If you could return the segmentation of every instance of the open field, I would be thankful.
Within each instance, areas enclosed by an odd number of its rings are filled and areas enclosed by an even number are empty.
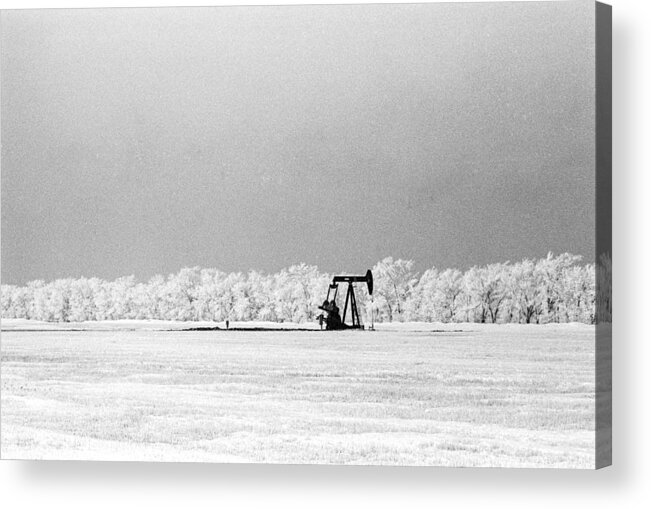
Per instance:
[[[555,325],[400,324],[383,326],[377,331],[309,332],[169,331],[166,324],[130,324],[115,332],[109,324],[80,324],[95,326],[93,331],[68,331],[58,325],[37,333],[38,324],[2,321],[1,458],[87,459],[240,462],[561,467],[594,467],[595,427],[595,327],[575,324]]]

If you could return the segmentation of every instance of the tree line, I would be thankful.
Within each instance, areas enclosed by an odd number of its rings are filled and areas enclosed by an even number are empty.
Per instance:
[[[66,278],[50,282],[32,281],[24,286],[1,285],[2,317],[61,322],[128,319],[152,319],[190,321],[209,320],[303,322],[316,320],[333,274],[321,273],[316,266],[298,264],[270,275],[256,271],[231,273],[196,267],[183,269],[166,277],[158,274],[145,283],[130,276],[111,281],[95,278]],[[597,264],[581,264],[581,257],[567,253],[556,256],[550,253],[547,257],[473,267],[465,271],[431,268],[417,275],[412,260],[385,258],[372,268],[376,287],[371,299],[364,288],[357,293],[361,318],[368,324],[372,317],[376,322],[407,321],[503,323],[535,323],[580,322],[591,324],[598,320],[610,321],[611,308],[610,293],[596,296],[596,282],[599,278],[601,288],[610,288],[611,267],[609,258]],[[343,287],[340,298],[346,295]]]

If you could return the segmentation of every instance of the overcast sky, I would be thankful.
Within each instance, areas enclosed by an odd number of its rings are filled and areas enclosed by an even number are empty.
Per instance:
[[[318,265],[324,271],[361,272],[385,256],[414,259],[418,269],[468,266],[568,251],[594,260],[594,2],[407,5],[12,11],[2,13],[1,110],[2,160],[2,283],[23,283],[29,280],[81,276],[111,278],[133,274],[142,279],[196,265],[231,271],[274,271],[298,262]]]

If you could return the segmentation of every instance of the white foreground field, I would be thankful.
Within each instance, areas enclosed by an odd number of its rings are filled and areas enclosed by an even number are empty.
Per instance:
[[[136,323],[90,323],[44,328],[44,324],[8,320],[2,322],[1,363],[1,458],[244,462],[593,468],[595,460],[595,328],[584,324],[551,325],[403,324],[378,326],[378,331],[170,331],[153,329],[191,327],[195,324]]]

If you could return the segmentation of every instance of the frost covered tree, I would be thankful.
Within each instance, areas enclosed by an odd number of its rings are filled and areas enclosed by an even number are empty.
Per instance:
[[[423,273],[412,291],[412,295],[407,304],[407,314],[409,319],[414,320],[431,322],[441,320],[440,310],[441,306],[440,294],[438,290],[439,279],[439,274],[437,268],[432,268],[427,270]]]
[[[381,317],[385,316],[390,321],[396,320],[403,321],[403,307],[410,297],[414,286],[417,280],[413,271],[414,262],[411,260],[405,260],[399,259],[395,260],[391,257],[388,257],[375,265],[372,271],[374,276],[374,288],[375,300],[378,305],[378,309]]]
[[[1,305],[2,313],[2,317],[7,318],[18,318],[15,315],[16,311],[15,309],[14,296],[17,295],[17,286],[13,285],[2,285],[0,293]]]
[[[131,289],[135,286],[135,277],[132,275],[126,277],[122,277],[108,284],[107,293],[106,297],[108,302],[108,308],[106,314],[107,319],[113,320],[130,318],[133,306],[131,300],[132,293]]]
[[[561,308],[563,307],[564,289],[569,271],[574,266],[581,260],[580,256],[573,255],[566,253],[555,256],[550,252],[547,257],[536,262],[535,273],[535,279],[538,286],[543,293],[544,303],[541,310],[541,319],[545,322],[559,322],[561,319]]]
[[[274,278],[252,270],[248,275],[248,279],[251,295],[249,301],[251,308],[251,315],[253,320],[272,321],[277,321],[276,307],[274,299]]]
[[[323,290],[325,279],[319,275],[317,267],[300,264],[281,270],[274,279],[274,294],[277,305],[278,315],[282,321],[304,322],[313,320],[318,306],[325,293]]]
[[[460,321],[460,311],[462,311],[464,283],[463,275],[458,269],[446,269],[439,274],[437,289],[440,295],[439,302],[442,315],[442,321],[447,322],[451,322]],[[466,314],[466,320],[468,319]]]
[[[596,319],[595,296],[595,279],[594,264],[590,264],[585,266],[577,266],[569,267],[565,272],[564,282],[562,290],[562,306],[559,310],[559,321],[566,322],[573,322],[594,323]]]
[[[464,276],[465,291],[467,292],[471,308],[475,310],[475,321],[482,323],[490,322],[496,323],[503,304],[507,298],[508,294],[506,283],[507,279],[506,275],[508,271],[507,264],[493,264],[483,267],[473,267],[466,272]]]
[[[509,287],[513,305],[517,311],[521,322],[524,323],[539,323],[541,314],[544,308],[544,304],[545,297],[544,288],[540,286],[540,283],[536,269],[536,262],[533,260],[526,259],[521,262],[514,264],[510,272]]]
[[[67,280],[68,285],[65,291],[69,294],[68,301],[69,306],[68,321],[78,322],[80,321],[95,320],[96,314],[94,299],[94,293],[98,280],[90,280],[85,278]]]

